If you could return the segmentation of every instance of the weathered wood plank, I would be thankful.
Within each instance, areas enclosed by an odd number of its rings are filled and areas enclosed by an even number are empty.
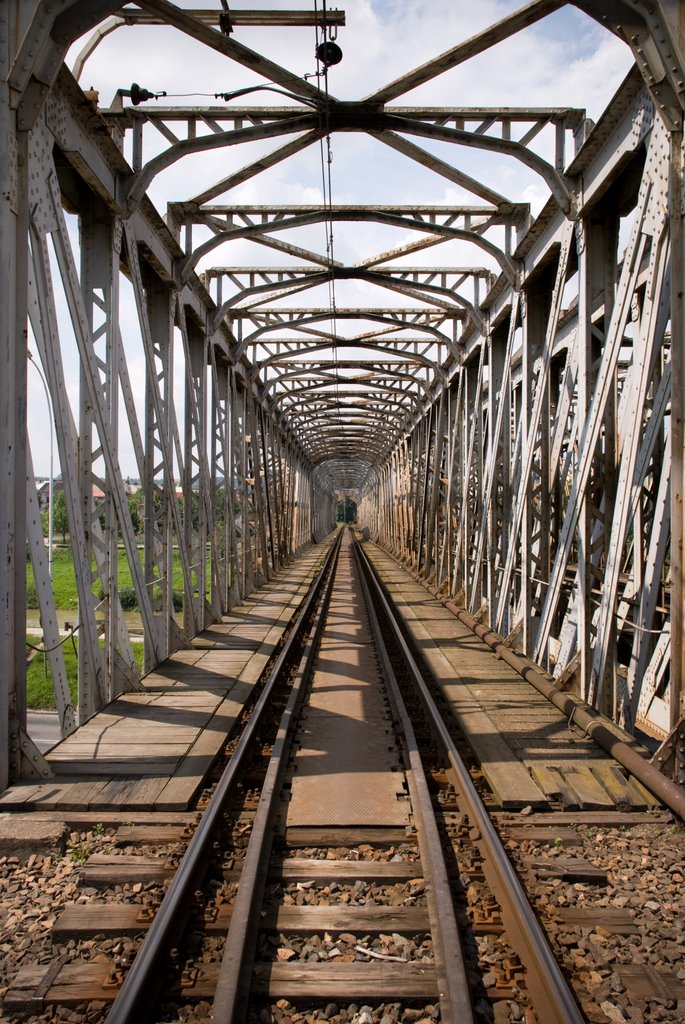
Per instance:
[[[418,999],[431,999],[437,995],[437,982],[433,965],[413,962],[395,963],[382,962],[324,963],[259,963],[255,965],[253,990],[258,994],[288,998],[310,997],[312,992],[316,992],[317,999],[346,998],[352,993],[363,994],[365,998]]]
[[[404,935],[419,934],[430,930],[427,908],[421,907],[325,907],[321,906],[303,907],[276,906],[266,909],[261,921],[261,929],[286,934],[304,934],[325,932],[348,932],[361,935],[397,932]],[[154,915],[141,905],[112,903],[67,904],[52,927],[52,941],[61,941],[71,938],[83,938],[101,934],[107,936],[139,934],[149,928]],[[216,916],[203,918],[202,929],[212,934],[225,934],[231,919],[231,907],[225,903],[217,908]]]
[[[315,990],[317,998],[347,998],[352,992],[370,998],[434,1000],[437,995],[437,983],[432,965],[417,962],[397,963],[360,962],[348,963],[269,963],[257,963],[254,974],[254,989],[258,994],[287,998],[310,997]],[[50,970],[50,965],[30,965],[22,968],[11,983],[4,1000],[5,1010],[39,1012],[47,1005],[54,1004],[71,1007],[85,1001],[100,1000],[109,1003],[115,998],[121,983],[112,963],[72,962],[63,965],[55,979],[36,997]],[[211,999],[215,990],[219,964],[197,964],[197,973],[192,979],[192,984],[182,986],[178,994],[183,998]],[[674,972],[659,972],[659,980],[668,987],[675,977]],[[674,993],[684,987],[677,983],[668,990]],[[620,968],[620,972],[628,974],[631,968]]]
[[[579,808],[579,802],[577,794],[567,785],[560,771],[554,766],[539,765],[531,769],[532,774],[539,787],[551,801],[561,801],[566,808],[570,810]]]
[[[117,829],[113,841],[115,845],[137,845],[149,843],[169,843],[180,842],[189,836],[190,832],[178,825],[160,824],[140,824],[138,825],[123,825]]]
[[[282,861],[280,867],[273,872],[286,880],[345,881],[367,880],[400,881],[422,877],[420,862],[360,860],[360,861],[289,858]]]
[[[302,826],[293,826],[285,830],[284,846],[292,848],[315,847],[355,847],[363,843],[375,846],[392,846],[413,841],[404,828],[392,827],[353,829],[330,827]]]
[[[155,808],[163,808],[186,809],[207,772],[225,743],[241,713],[249,691],[245,686],[239,686],[235,688],[238,699],[233,696],[233,692],[222,701],[214,715],[187,751],[183,759],[166,785],[156,797],[154,803]]]
[[[549,858],[542,859],[533,857],[526,857],[524,861],[527,868],[534,872],[538,877],[545,878],[549,877],[558,878],[571,882],[586,882],[594,884],[607,884],[607,873],[602,869],[596,867],[583,858],[573,858],[569,857]]]
[[[616,807],[631,807],[637,809],[646,809],[647,803],[639,792],[623,775],[619,766],[609,764],[603,766],[599,765],[593,766],[591,770],[600,783],[611,796]]]
[[[613,809],[615,805],[613,800],[604,788],[598,782],[587,768],[577,768],[565,767],[563,773],[566,781],[578,796],[581,808],[598,810],[607,809]]]
[[[97,887],[101,886],[106,887],[128,883],[158,881],[173,877],[177,867],[161,858],[137,855],[121,855],[93,854],[83,866],[80,873],[80,880],[83,885]]]
[[[112,1002],[116,996],[123,980],[123,974],[115,968],[115,963],[76,962],[63,964],[56,977],[46,986],[50,964],[23,966],[11,983],[4,999],[4,1007],[14,1012],[26,1010],[35,1013],[52,1004],[68,1007],[73,1007],[85,1001],[96,1001]],[[211,999],[215,991],[219,964],[197,964],[197,973],[192,979],[192,983],[172,992],[184,998]]]

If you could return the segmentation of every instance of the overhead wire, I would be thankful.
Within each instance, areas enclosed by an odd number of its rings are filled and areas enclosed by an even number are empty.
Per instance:
[[[323,124],[324,132],[319,141],[324,215],[326,256],[329,273],[328,289],[333,339],[332,347],[335,370],[335,393],[337,416],[342,436],[345,432],[340,399],[337,324],[337,308],[335,284],[334,239],[333,227],[332,168],[333,160],[330,127],[330,97],[328,75],[328,64],[319,57],[319,46],[325,41],[327,28],[327,11],[326,0],[322,0],[323,25],[321,39],[319,33],[318,0],[314,0],[315,17],[315,31],[317,58],[317,82],[324,98],[323,113]],[[323,89],[320,87],[323,78]]]

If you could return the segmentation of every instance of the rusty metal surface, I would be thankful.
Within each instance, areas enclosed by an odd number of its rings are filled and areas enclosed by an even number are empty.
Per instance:
[[[383,699],[374,647],[365,614],[361,590],[346,538],[340,556],[337,578],[316,665],[310,701],[302,720],[299,750],[295,758],[290,801],[286,826],[406,825],[409,821],[403,772],[399,770],[398,754],[390,730],[389,715]]]

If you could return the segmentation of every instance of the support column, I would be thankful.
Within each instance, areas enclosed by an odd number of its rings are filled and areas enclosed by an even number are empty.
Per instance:
[[[153,367],[147,366],[145,417],[145,474],[143,482],[145,512],[144,533],[144,562],[146,583],[149,589],[161,650],[166,656],[179,645],[180,640],[173,609],[173,542],[171,504],[174,488],[174,477],[165,459],[164,450],[173,450],[171,419],[168,412],[173,404],[171,369],[173,311],[173,298],[169,289],[156,275],[148,274],[145,283],[146,305],[150,331]],[[145,667],[148,671],[154,667],[151,643],[145,643]]]
[[[27,191],[27,136],[16,131],[16,111],[11,108],[7,79],[12,57],[11,7],[0,12],[0,145],[3,155],[0,161],[0,359],[0,433],[4,441],[0,446],[0,475],[4,497],[0,505],[0,664],[4,667],[0,683],[0,791],[21,774],[20,730],[24,730],[26,719],[25,692],[25,560],[26,538],[25,515],[26,488],[26,381],[28,235],[26,195]]]
[[[671,171],[669,197],[672,273],[671,299],[672,363],[671,422],[671,521],[672,526],[671,555],[672,576],[671,619],[672,636],[670,720],[671,729],[675,729],[685,713],[683,682],[685,678],[685,644],[683,640],[685,625],[685,586],[683,576],[685,525],[684,495],[685,491],[685,229],[683,221],[685,213],[683,131],[671,132]]]
[[[549,390],[541,357],[545,340],[556,273],[555,266],[548,266],[527,285],[523,329],[522,405],[521,415],[524,441],[522,465],[530,464],[533,471],[525,482],[521,536],[521,606],[523,629],[523,643],[526,654],[531,656],[534,648],[540,607],[537,598],[540,577],[547,579],[549,574],[549,493],[545,483],[549,475]],[[539,390],[544,388],[544,404],[538,427],[533,417],[534,399]]]
[[[578,340],[578,397],[576,414],[579,424],[585,424],[593,397],[596,369],[613,308],[616,273],[617,222],[615,217],[587,217],[579,224],[578,247],[579,277]],[[594,606],[593,589],[600,581],[597,566],[604,552],[604,543],[598,543],[596,517],[600,504],[596,474],[600,467],[596,465],[590,474],[586,491],[581,503],[578,524],[578,570],[577,629],[581,696],[587,697],[589,691],[595,628],[593,622]],[[607,402],[607,414],[611,424],[606,441],[616,437],[613,422],[615,414],[615,383]],[[604,298],[604,316],[593,325],[593,303]],[[608,458],[615,459],[614,446],[601,462],[605,477]],[[613,500],[613,495],[607,495],[605,481],[600,481],[606,500]],[[602,336],[599,345],[593,334],[594,329]],[[585,457],[594,460],[594,453],[587,453]],[[615,468],[611,462],[613,478]],[[606,523],[606,504],[604,511]]]
[[[80,220],[81,240],[81,281],[85,309],[106,402],[103,415],[117,459],[119,387],[117,328],[119,308],[119,267],[121,238],[120,229],[112,220],[109,211],[94,200],[84,201]],[[117,620],[120,612],[118,586],[118,525],[106,469],[96,467],[102,464],[101,439],[95,440],[93,416],[85,374],[82,367],[79,436],[81,506],[87,526],[88,561],[93,562],[93,544],[101,545],[99,556],[104,564],[103,610],[98,617],[100,627],[104,626],[105,697],[111,699],[125,688],[123,679],[119,678],[116,642],[121,623]],[[82,688],[83,708],[79,700],[80,719],[86,717],[98,709],[89,680]],[[79,679],[82,684],[89,670],[84,657],[79,657]],[[93,485],[104,490],[105,499],[94,500]],[[102,535],[95,525],[96,517],[103,524]]]

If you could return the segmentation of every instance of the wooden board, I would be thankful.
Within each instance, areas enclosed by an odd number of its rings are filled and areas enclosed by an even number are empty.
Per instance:
[[[15,785],[0,794],[0,811],[51,810],[104,812],[114,807],[143,811],[155,807],[166,813],[186,810],[225,741],[226,737],[299,606],[332,541],[313,546],[217,623],[202,632],[195,646],[175,652],[142,680],[143,690],[120,695],[69,737],[57,744],[46,757],[56,777],[46,782]]]
[[[259,994],[290,999],[311,997],[314,991],[317,999],[330,999],[373,998],[400,1001],[404,999],[422,999],[431,1000],[437,997],[437,980],[432,965],[412,962],[394,963],[389,962],[317,963],[259,963],[255,965],[252,990]]]
[[[583,858],[560,857],[552,858],[525,857],[524,862],[526,867],[532,871],[539,878],[559,878],[569,882],[583,882],[603,885],[607,884],[607,872],[596,867]]]
[[[137,825],[123,825],[118,828],[113,840],[115,845],[137,845],[151,843],[175,843],[183,841],[189,838],[190,832],[177,825],[161,824],[139,824]]]
[[[251,688],[237,683],[228,697],[224,698],[213,715],[177,766],[173,776],[156,796],[154,800],[154,809],[183,809],[187,807],[202,783],[205,775],[209,770],[222,747],[226,742],[234,726],[240,715]]]
[[[570,847],[584,845],[584,837],[572,829],[557,826],[537,827],[522,825],[513,827],[508,825],[503,829],[506,837],[522,841],[532,841],[542,845]]]
[[[625,780],[611,757],[595,744],[500,658],[387,554],[373,544],[367,544],[367,553],[387,586],[440,687],[450,703],[491,787],[503,804],[508,795],[506,772],[526,785],[526,780],[518,772],[527,768],[544,800],[561,802],[569,809],[594,809],[609,813],[617,809],[657,807],[658,803],[633,779]],[[638,742],[609,720],[603,723],[623,741],[637,749]],[[526,801],[535,807],[535,800]]]
[[[35,1013],[52,1004],[68,1007],[73,1007],[85,1001],[97,1001],[112,1002],[117,995],[123,979],[123,974],[117,970],[113,961],[102,963],[75,961],[61,965],[54,978],[50,978],[51,964],[29,965],[22,967],[11,983],[4,999],[4,1008],[16,1012],[24,1010]],[[212,999],[216,986],[219,964],[198,965],[197,973],[192,977],[192,984],[185,985],[177,992],[172,990],[172,996],[178,994],[183,998]]]
[[[420,862],[361,860],[357,861],[292,858],[282,860],[280,868],[273,872],[285,880],[314,880],[318,882],[335,881],[377,880],[382,882],[401,881],[423,877]]]
[[[588,768],[575,768],[565,767],[563,771],[565,780],[578,795],[581,808],[597,810],[606,809],[613,809],[615,805],[613,800],[607,792],[594,777]]]
[[[647,801],[640,791],[632,784],[632,780],[626,779],[623,775],[619,766],[615,765],[607,765],[603,766],[594,766],[591,770],[601,784],[612,797],[616,806],[636,809],[647,809]]]
[[[437,998],[437,983],[432,965],[414,962],[394,963],[381,962],[327,963],[308,963],[304,964],[260,964],[255,965],[254,990],[259,994],[284,998],[310,997],[314,990],[319,998],[334,998],[347,999],[360,996],[371,998],[431,1000]],[[86,1001],[112,1002],[118,993],[122,979],[116,972],[113,962],[106,963],[76,962],[62,964],[54,978],[50,979],[51,964],[23,966],[11,983],[4,998],[4,1009],[14,1012],[29,1011],[35,1014],[48,1005],[72,1007]],[[189,982],[170,992],[170,996],[184,999],[212,999],[215,990],[220,964],[202,964],[187,973]]]
[[[375,846],[394,846],[405,843],[413,843],[412,836],[407,834],[407,829],[392,827],[377,828],[369,827],[351,829],[328,827],[290,827],[285,830],[284,846],[292,848],[315,847],[356,847],[363,843]]]
[[[157,881],[173,877],[176,867],[163,859],[146,856],[132,855],[93,854],[83,866],[80,873],[80,880],[83,885],[95,887],[101,886],[105,887],[130,883]]]
[[[631,1001],[646,1000],[655,997],[668,1003],[685,999],[685,982],[679,979],[675,971],[662,968],[655,968],[647,964],[634,964],[628,965],[616,964],[615,969],[626,989]]]
[[[349,932],[359,936],[384,933],[410,935],[428,932],[430,928],[427,909],[423,907],[326,907],[322,906],[306,907],[279,906],[266,909],[260,923],[261,929],[286,935],[328,932]],[[153,918],[144,907],[138,904],[113,903],[99,904],[72,904],[66,905],[53,926],[51,934],[53,942],[90,937],[96,935],[115,936],[120,935],[133,936],[148,930]],[[222,904],[217,910],[216,916],[203,917],[202,928],[211,934],[226,934],[231,921],[232,909],[229,904]]]

